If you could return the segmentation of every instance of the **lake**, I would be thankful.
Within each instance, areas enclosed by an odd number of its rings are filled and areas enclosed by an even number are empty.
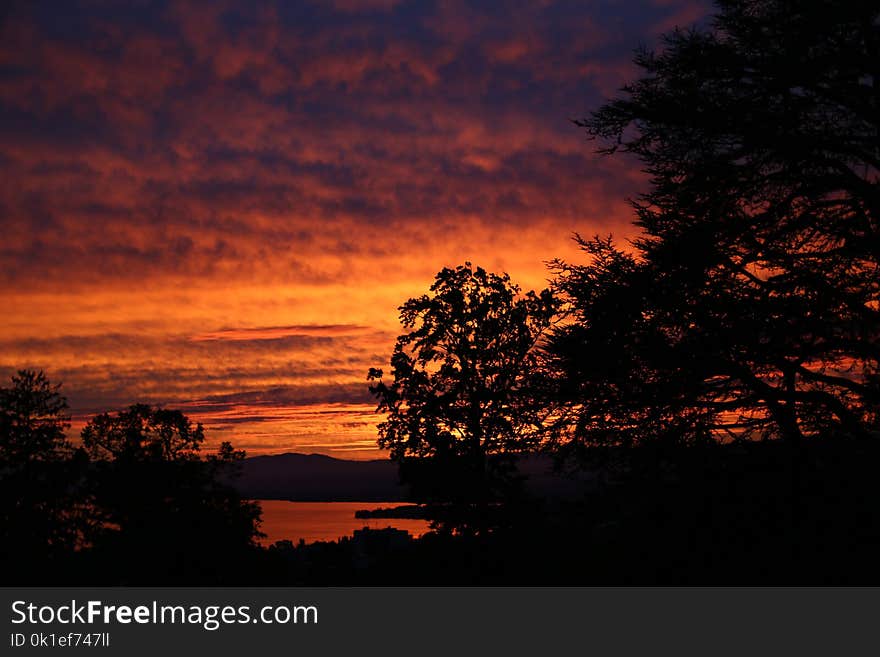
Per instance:
[[[267,546],[279,540],[290,540],[296,543],[301,539],[308,543],[318,541],[334,541],[343,536],[351,536],[355,530],[364,528],[379,529],[389,527],[408,531],[415,538],[428,531],[428,521],[415,519],[377,518],[354,518],[356,510],[396,507],[402,502],[295,502],[279,500],[257,500],[263,509],[261,531],[267,535],[260,543]]]

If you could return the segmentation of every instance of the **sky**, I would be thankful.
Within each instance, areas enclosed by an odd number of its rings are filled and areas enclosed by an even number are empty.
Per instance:
[[[542,289],[551,275],[544,263],[555,257],[580,261],[572,234],[633,236],[628,199],[644,188],[645,177],[631,160],[601,157],[572,120],[586,116],[637,74],[631,60],[636,46],[656,47],[659,34],[704,18],[708,5],[697,0],[636,0],[485,2],[377,0],[167,2],[85,0],[65,2],[6,2],[0,12],[0,342],[0,386],[20,368],[43,369],[69,399],[74,437],[91,415],[142,402],[180,409],[205,426],[209,447],[228,439],[251,455],[291,451],[323,453],[343,458],[378,458],[375,405],[367,389],[367,368],[386,366],[400,328],[397,308],[409,297],[424,294],[440,269],[467,261],[509,276],[524,289]]]

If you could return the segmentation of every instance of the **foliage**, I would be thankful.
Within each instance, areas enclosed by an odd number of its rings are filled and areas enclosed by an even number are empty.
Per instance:
[[[182,582],[226,582],[235,580],[234,560],[248,559],[259,535],[260,507],[255,503],[243,499],[228,482],[245,453],[233,450],[229,443],[223,443],[216,454],[203,459],[199,452],[205,436],[202,426],[193,424],[182,412],[138,404],[114,415],[99,414],[82,430],[83,443],[94,460],[95,510],[103,519],[105,531],[95,544],[93,558],[107,566],[109,580],[123,583],[136,574],[141,582],[145,572],[158,581]],[[141,573],[135,573],[130,565],[132,561],[141,564]]]
[[[31,573],[34,577],[30,583],[57,576],[65,557],[89,541],[94,529],[94,522],[89,510],[89,500],[84,481],[86,461],[84,454],[70,445],[64,435],[69,423],[66,398],[60,393],[60,384],[52,384],[43,372],[21,370],[11,378],[11,387],[0,387],[0,558],[6,564],[15,564],[17,573]]]
[[[570,305],[572,322],[553,336],[552,361],[560,376],[559,393],[567,399],[574,443],[626,444],[657,439],[696,441],[758,437],[865,436],[878,431],[880,332],[880,135],[876,64],[880,59],[880,9],[870,3],[790,2],[782,0],[724,0],[710,29],[672,32],[659,54],[643,51],[636,58],[643,77],[624,88],[622,96],[578,123],[603,144],[600,152],[635,154],[651,177],[651,190],[633,202],[642,234],[626,252],[604,239],[579,240],[591,260],[586,266],[557,262],[557,287]]]
[[[12,386],[0,388],[0,462],[7,466],[16,465],[35,460],[55,460],[71,450],[64,435],[70,419],[66,412],[68,407],[66,400],[59,392],[60,384],[53,386],[42,371],[20,370],[12,379]]]
[[[391,359],[391,382],[384,381],[382,370],[370,369],[369,379],[377,382],[369,389],[379,400],[378,411],[388,414],[386,421],[379,426],[379,446],[390,450],[392,457],[405,465],[401,474],[430,495],[444,499],[487,500],[508,477],[506,457],[536,447],[544,412],[526,392],[527,375],[537,362],[537,346],[555,313],[556,304],[549,291],[521,293],[506,274],[499,276],[467,263],[454,269],[445,268],[437,274],[428,294],[409,300],[400,307],[401,324],[409,330],[398,338]]]
[[[253,556],[260,518],[260,506],[242,498],[229,483],[245,453],[226,443],[206,459],[199,455],[205,432],[180,412],[138,404],[121,413],[97,415],[82,431],[83,447],[74,447],[64,436],[69,424],[66,399],[42,372],[24,370],[12,377],[12,386],[0,388],[0,555],[5,563],[15,564],[14,580],[29,584],[77,581],[76,572],[90,583],[230,582],[239,581],[232,562],[245,563]]]
[[[198,460],[199,449],[205,438],[202,425],[194,426],[182,412],[137,404],[113,416],[106,413],[97,415],[82,431],[83,443],[93,459],[173,461]]]

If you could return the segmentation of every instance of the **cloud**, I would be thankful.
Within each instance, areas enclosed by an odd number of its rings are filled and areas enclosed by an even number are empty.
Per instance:
[[[407,298],[425,292],[437,270],[467,260],[510,275],[526,289],[547,285],[546,260],[579,258],[572,233],[633,234],[626,198],[637,193],[645,178],[633,161],[599,158],[570,119],[584,116],[632,76],[631,52],[638,43],[656,43],[657,31],[704,17],[703,3],[681,0],[516,3],[423,2],[415,0],[304,2],[259,1],[98,3],[83,1],[13,3],[0,27],[0,229],[0,298],[7,316],[0,330],[0,374],[24,366],[42,366],[63,380],[78,413],[143,400],[182,404],[224,395],[258,395],[267,390],[299,390],[285,401],[298,415],[274,420],[271,440],[258,433],[267,426],[264,405],[254,402],[252,420],[211,421],[222,433],[234,426],[251,446],[274,444],[286,435],[296,445],[367,440],[359,417],[325,425],[302,409],[321,408],[349,386],[363,386],[365,367],[384,364],[399,328],[397,307]]]
[[[240,328],[224,329],[200,334],[190,337],[194,341],[207,341],[222,340],[239,341],[262,340],[277,340],[281,338],[300,336],[312,336],[325,337],[347,335],[355,335],[370,331],[370,327],[347,324],[340,325],[300,325],[269,327]]]

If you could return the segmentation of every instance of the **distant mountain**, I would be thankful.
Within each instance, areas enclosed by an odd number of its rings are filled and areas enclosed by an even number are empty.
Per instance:
[[[404,501],[406,489],[398,484],[397,464],[389,460],[356,461],[339,459],[317,454],[284,453],[284,454],[251,457],[244,460],[240,477],[232,482],[244,496],[253,499],[279,499],[299,501]]]
[[[240,477],[231,483],[246,497],[253,499],[276,499],[298,501],[340,501],[395,502],[406,500],[406,488],[398,483],[397,464],[389,460],[375,460],[363,461],[345,460],[317,454],[287,453],[283,454],[251,457],[244,460]],[[528,477],[527,486],[534,494],[553,497],[576,497],[583,489],[583,483],[552,472],[552,460],[542,456],[531,456],[520,461],[520,471]]]

